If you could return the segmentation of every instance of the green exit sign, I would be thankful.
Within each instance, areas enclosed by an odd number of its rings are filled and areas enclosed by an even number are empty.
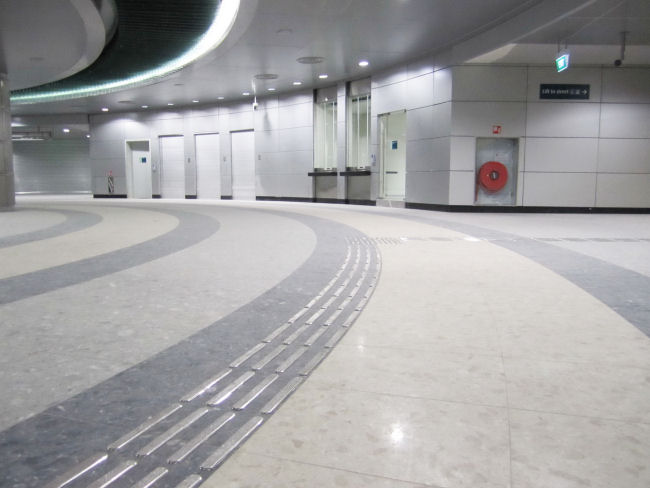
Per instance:
[[[558,56],[555,61],[557,72],[561,72],[565,70],[569,67],[569,53],[565,53]]]

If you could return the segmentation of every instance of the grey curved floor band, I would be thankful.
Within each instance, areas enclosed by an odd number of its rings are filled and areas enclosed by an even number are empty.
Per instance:
[[[5,304],[83,282],[133,267],[173,253],[193,245],[207,238],[218,230],[219,226],[217,221],[209,217],[196,213],[167,208],[157,208],[156,211],[167,213],[179,219],[179,225],[167,233],[142,243],[93,257],[50,268],[0,280],[0,304]]]
[[[57,225],[34,231],[0,238],[0,248],[24,244],[30,242],[52,238],[91,227],[101,222],[104,219],[99,215],[93,213],[64,209],[59,209],[55,210],[37,207],[26,209],[16,209],[15,211],[35,210],[62,214],[66,216],[65,220]]]
[[[277,396],[295,390],[295,378],[310,371],[349,327],[372,291],[379,263],[375,246],[359,231],[338,223],[309,216],[264,210],[259,212],[272,213],[297,220],[313,230],[317,237],[315,250],[305,263],[273,288],[231,314],[176,345],[88,390],[0,433],[0,470],[7,486],[41,487],[73,470],[95,453],[107,452],[106,448],[156,414],[171,412],[161,422],[160,429],[141,434],[139,449],[150,443],[155,452],[149,456],[128,451],[109,454],[107,461],[65,486],[72,488],[90,485],[90,481],[127,467],[116,487],[129,486],[145,478],[161,476],[156,487],[175,486],[184,479],[202,473],[205,479],[212,467],[201,468],[202,464],[220,463],[243,438],[260,424],[260,407],[266,415],[276,408],[268,404],[281,402]],[[172,469],[166,464],[168,456],[184,457],[177,444],[171,452],[155,446],[169,436],[164,429],[186,429],[193,456]],[[245,395],[238,391],[207,413],[202,411],[208,399],[245,374],[252,378],[245,384],[254,390]],[[194,388],[230,369],[231,373],[195,397]],[[303,324],[310,326],[289,345],[285,344]],[[243,358],[260,344],[266,345],[249,358]],[[220,418],[228,411],[236,412],[236,419]],[[180,403],[182,397],[186,399],[179,411],[169,407]],[[193,451],[193,443],[204,438],[205,442]],[[347,313],[339,316],[337,309],[345,304]],[[279,373],[288,357],[294,362]],[[334,309],[338,317],[325,326]],[[312,352],[298,355],[301,348]],[[320,311],[327,306],[332,306],[326,313]],[[329,294],[317,295],[326,288]],[[216,436],[207,435],[219,428]],[[161,465],[170,472],[162,474]]]

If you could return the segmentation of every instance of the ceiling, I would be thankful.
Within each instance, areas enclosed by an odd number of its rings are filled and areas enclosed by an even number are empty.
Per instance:
[[[610,64],[621,55],[621,32],[628,32],[625,65],[650,65],[650,0],[241,0],[239,14],[226,40],[218,47],[193,64],[149,85],[91,97],[53,102],[11,106],[14,114],[98,113],[104,106],[115,112],[218,103],[221,97],[228,101],[249,99],[253,97],[296,90],[329,86],[340,80],[357,79],[429,54],[446,53],[448,62],[552,64],[559,43],[571,47],[573,64]],[[154,0],[143,1],[117,0],[119,25],[115,39],[108,44],[98,64],[77,75],[77,79],[92,79],[97,73],[114,74],[139,66],[137,54],[149,61],[173,54],[172,41],[178,39],[194,39],[205,24],[206,8],[215,9],[215,0]],[[0,0],[14,4],[23,26],[37,25],[47,29],[49,23],[30,13],[26,5],[34,0]],[[130,24],[132,29],[128,55],[116,56],[113,50]],[[57,60],[65,48],[68,38],[59,32],[55,38],[59,55],[45,49],[41,58]],[[320,57],[323,62],[305,65],[297,60],[305,57]],[[183,5],[180,15],[169,15],[170,9]],[[371,64],[363,69],[357,64],[363,58]],[[79,44],[78,37],[70,36],[70,45]],[[51,2],[72,3],[68,0],[47,0]],[[9,43],[4,34],[0,42]]]

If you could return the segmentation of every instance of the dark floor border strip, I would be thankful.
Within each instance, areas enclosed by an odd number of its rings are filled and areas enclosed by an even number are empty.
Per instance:
[[[305,202],[303,203],[313,202],[313,198],[295,197],[289,197],[267,196],[256,196],[256,201],[276,201],[299,202]]]
[[[188,389],[188,377],[200,381],[227,367],[230,362],[265,337],[310,299],[330,281],[347,254],[347,237],[364,237],[360,231],[334,221],[290,212],[254,209],[255,211],[294,219],[311,229],[317,236],[315,249],[305,262],[286,278],[262,295],[213,324],[171,347],[101,383],[47,410],[0,433],[0,472],[8,486],[40,487],[88,457],[89,453],[103,451],[108,444],[138,426],[152,414],[179,400],[179,395]],[[247,209],[232,208],[236,211],[251,211]]]
[[[179,225],[167,233],[144,242],[93,257],[21,275],[0,280],[0,304],[5,304],[52,291],[60,288],[77,284],[109,274],[124,270],[176,252],[193,245],[207,238],[218,230],[219,223],[206,215],[162,207],[151,210],[171,215],[179,220]]]
[[[650,213],[650,208],[632,207],[580,207],[544,206],[497,206],[449,205],[433,204],[410,202],[405,202],[405,207],[411,209],[451,212],[482,213],[552,213],[575,214],[585,214],[589,213],[600,214],[646,214]]]
[[[0,239],[0,248],[18,245],[51,238],[69,233],[79,231],[94,226],[103,220],[102,216],[94,213],[63,209],[36,207],[31,207],[15,208],[15,211],[20,212],[32,210],[37,211],[56,213],[65,215],[66,219],[61,223],[45,228],[26,233],[9,236]]]
[[[93,194],[93,198],[117,198],[126,199],[128,195],[124,194]]]

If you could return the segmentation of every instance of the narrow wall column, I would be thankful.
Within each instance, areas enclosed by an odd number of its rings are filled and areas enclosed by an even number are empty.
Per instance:
[[[4,73],[0,73],[0,208],[12,207],[15,202],[13,163],[11,132],[10,96],[7,77]]]

